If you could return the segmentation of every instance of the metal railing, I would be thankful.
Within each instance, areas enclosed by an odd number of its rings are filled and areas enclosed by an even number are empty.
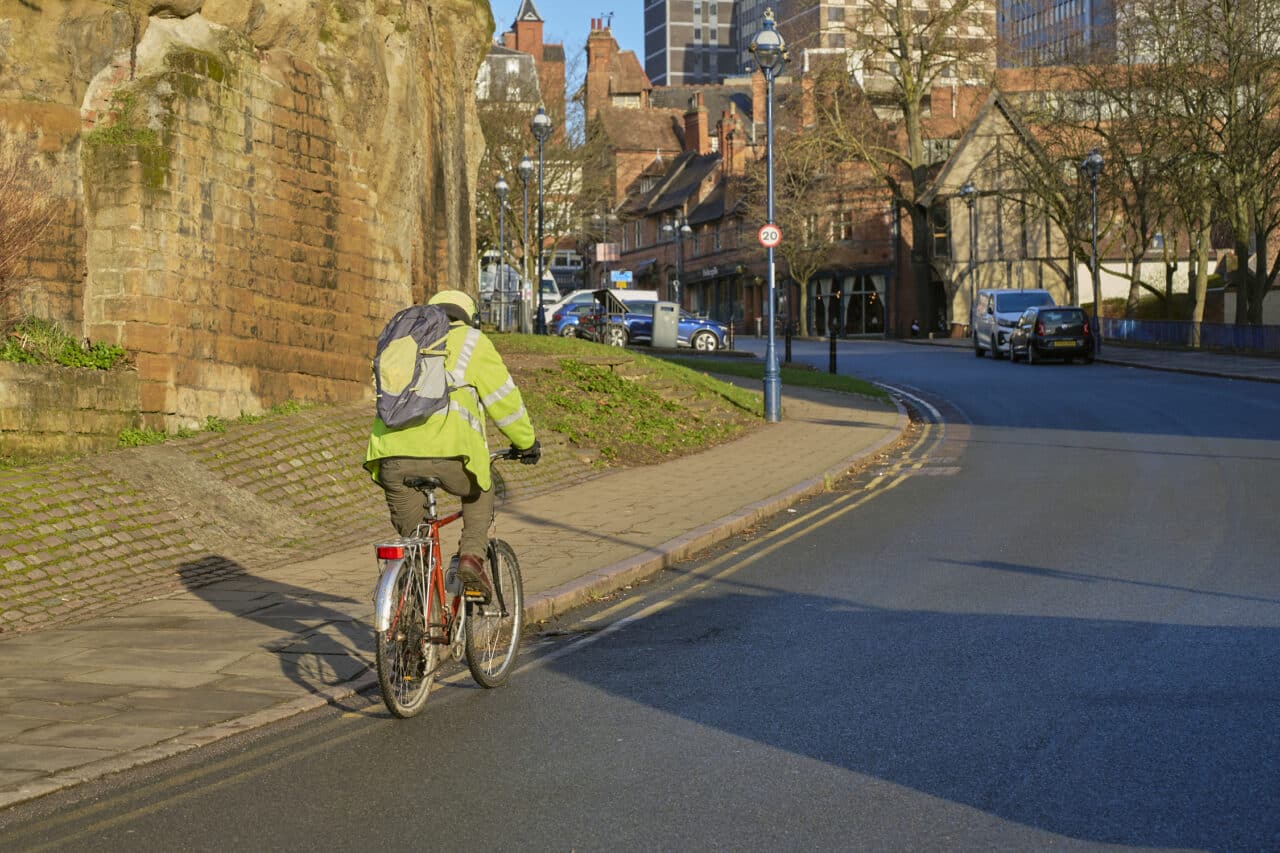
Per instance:
[[[1192,348],[1243,353],[1280,355],[1280,326],[1257,326],[1209,323],[1196,324],[1189,321],[1159,321],[1101,317],[1099,321],[1103,340],[1161,347]]]

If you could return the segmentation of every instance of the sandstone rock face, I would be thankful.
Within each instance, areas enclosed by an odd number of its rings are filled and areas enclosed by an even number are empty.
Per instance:
[[[92,340],[119,343],[135,354],[142,422],[168,428],[259,411],[286,400],[337,401],[368,397],[372,343],[385,320],[401,307],[447,285],[475,291],[473,199],[481,142],[473,97],[473,80],[494,28],[488,5],[468,0],[113,0],[66,0],[59,3],[5,4],[0,24],[0,135],[27,141],[38,154],[32,161],[57,195],[57,221],[30,255],[29,281],[18,297],[20,310],[58,320]]]

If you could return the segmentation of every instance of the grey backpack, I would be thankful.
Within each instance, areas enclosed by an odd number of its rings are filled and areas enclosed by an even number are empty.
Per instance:
[[[442,306],[414,305],[400,311],[388,322],[379,336],[373,367],[377,399],[377,416],[390,428],[402,428],[422,423],[431,415],[447,406],[450,392],[454,389],[445,364],[445,338],[449,330],[450,320]]]

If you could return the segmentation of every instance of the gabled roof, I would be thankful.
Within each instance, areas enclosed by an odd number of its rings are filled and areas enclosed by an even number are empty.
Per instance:
[[[622,209],[625,214],[635,217],[655,214],[687,206],[689,199],[695,197],[704,181],[714,173],[720,161],[719,154],[698,155],[692,152],[685,152],[672,160],[661,180],[648,192],[624,204]]]
[[[523,21],[530,21],[543,22],[544,20],[540,15],[533,3],[533,0],[524,0],[516,14],[515,19],[516,22]]]
[[[698,85],[663,87],[656,88],[651,92],[650,101],[653,106],[677,109],[683,113],[689,110],[691,101],[695,94],[701,93],[708,116],[712,121],[718,120],[725,111],[734,112],[750,121],[752,117],[752,92],[750,80],[748,77],[743,84]]]
[[[676,110],[641,109],[607,106],[599,108],[596,118],[608,139],[612,149],[618,151],[663,151],[672,152],[682,150],[683,118]]]
[[[953,175],[964,151],[991,120],[997,117],[1002,118],[1012,128],[1022,144],[1038,154],[1040,147],[1033,135],[1010,105],[1008,98],[998,90],[993,90],[987,100],[925,192],[919,199],[920,204],[927,207],[938,197],[950,195],[949,189],[957,181]]]
[[[651,82],[634,51],[627,50],[618,52],[611,57],[609,75],[609,86],[610,94],[636,94],[654,89]]]

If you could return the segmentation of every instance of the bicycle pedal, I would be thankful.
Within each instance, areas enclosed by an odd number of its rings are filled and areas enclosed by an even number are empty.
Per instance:
[[[464,600],[471,603],[479,603],[483,604],[489,602],[489,596],[484,590],[477,588],[466,588],[463,592]]]

